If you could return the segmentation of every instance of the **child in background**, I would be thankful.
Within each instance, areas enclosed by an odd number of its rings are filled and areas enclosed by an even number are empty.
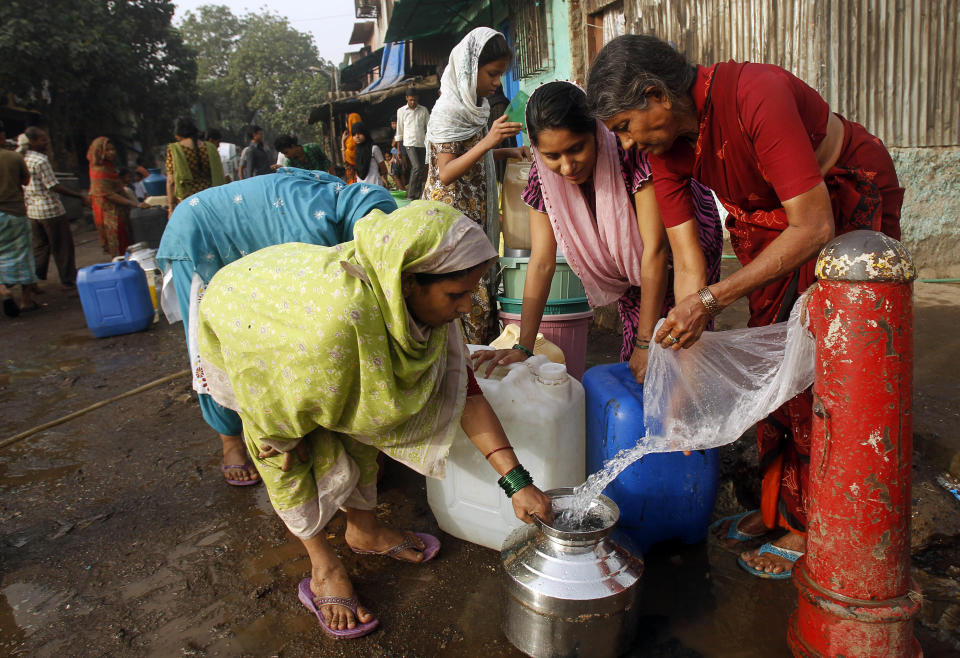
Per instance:
[[[122,167],[118,169],[118,173],[122,186],[121,192],[128,200],[137,205],[140,203],[141,199],[138,199],[131,180],[131,172],[128,168]]]
[[[452,51],[441,81],[441,95],[431,113],[426,134],[428,173],[423,198],[442,202],[452,206],[483,226],[495,247],[499,245],[499,220],[498,197],[494,160],[525,157],[530,151],[514,148],[497,148],[501,141],[520,132],[522,124],[507,121],[505,116],[498,117],[487,130],[490,108],[488,100],[501,85],[500,79],[512,61],[512,54],[504,36],[493,29],[481,27],[471,31]],[[495,278],[489,273],[483,277],[472,295],[473,306],[471,312],[462,316],[464,332],[469,343],[485,344],[497,334],[497,316],[495,310]]]

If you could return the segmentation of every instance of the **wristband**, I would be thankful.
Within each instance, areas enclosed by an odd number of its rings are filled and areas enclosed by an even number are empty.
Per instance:
[[[505,446],[502,446],[494,449],[487,453],[484,457],[485,459],[489,460],[490,456],[497,452],[504,450],[513,450],[513,447],[509,445]]]
[[[704,287],[697,292],[701,302],[704,306],[711,317],[714,317],[722,311],[722,308],[717,301],[709,289],[709,287]]]
[[[521,351],[526,354],[528,358],[534,356],[533,352],[521,344],[517,343],[517,344],[513,345],[512,349]]]
[[[533,484],[533,480],[528,471],[522,465],[518,465],[499,479],[498,484],[504,491],[508,498],[512,498],[513,495],[526,486]]]
[[[641,339],[637,337],[634,342],[634,349],[648,350],[650,341]]]

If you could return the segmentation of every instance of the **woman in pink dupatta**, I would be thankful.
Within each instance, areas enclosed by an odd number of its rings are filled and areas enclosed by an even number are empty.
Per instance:
[[[528,102],[526,116],[534,160],[523,197],[530,209],[532,247],[523,296],[523,308],[518,346],[510,350],[480,351],[474,357],[476,365],[491,360],[490,368],[525,359],[533,349],[555,268],[558,243],[570,266],[583,282],[589,303],[596,308],[616,301],[623,326],[622,362],[628,360],[633,374],[642,383],[647,365],[647,347],[657,320],[674,304],[670,278],[687,276],[682,257],[672,262],[650,179],[650,169],[645,156],[634,150],[624,152],[616,136],[588,113],[585,92],[573,83],[559,81],[538,87]],[[717,210],[709,190],[692,180],[691,195],[696,200],[699,242],[706,261],[706,280],[696,285],[718,281],[722,236]]]

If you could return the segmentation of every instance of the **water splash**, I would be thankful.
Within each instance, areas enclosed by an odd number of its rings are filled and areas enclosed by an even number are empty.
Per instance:
[[[622,450],[610,459],[605,461],[602,468],[588,477],[585,482],[575,487],[572,494],[559,515],[559,523],[567,527],[575,527],[583,522],[584,518],[588,513],[599,495],[616,477],[632,464],[649,452],[649,445],[645,442],[645,436],[639,438],[637,443],[634,447]]]

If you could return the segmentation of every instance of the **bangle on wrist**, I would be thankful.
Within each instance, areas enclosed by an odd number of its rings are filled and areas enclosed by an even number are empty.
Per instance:
[[[522,465],[518,465],[498,480],[498,484],[504,491],[509,499],[516,493],[527,486],[533,484],[533,480],[528,471]]]
[[[513,448],[510,444],[505,446],[502,446],[494,449],[485,454],[484,458],[488,460],[495,453],[504,450],[513,450]]]
[[[648,350],[650,341],[649,339],[643,339],[637,336],[634,341],[634,348],[637,349]]]
[[[701,302],[711,317],[714,317],[722,311],[722,308],[707,286],[697,291],[697,293]]]
[[[528,358],[534,356],[534,353],[529,349],[522,345],[518,343],[513,345],[512,349],[521,351],[526,354]]]

